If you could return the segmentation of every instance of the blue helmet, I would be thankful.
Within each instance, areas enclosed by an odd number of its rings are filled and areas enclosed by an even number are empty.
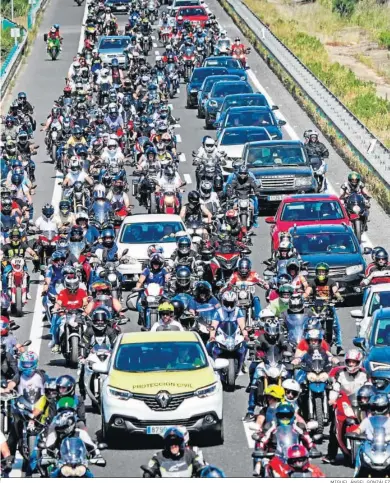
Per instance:
[[[181,236],[177,241],[177,245],[179,253],[182,255],[186,255],[190,253],[191,245],[191,240],[186,236]]]
[[[294,421],[295,417],[295,409],[293,405],[288,403],[282,403],[277,406],[277,407],[275,411],[275,416],[277,424],[285,426],[289,425]]]
[[[36,353],[32,351],[28,351],[28,352],[23,353],[20,357],[18,364],[18,368],[20,372],[28,377],[32,376],[35,372],[37,370],[38,364],[38,357]]]
[[[178,266],[176,270],[176,280],[178,287],[184,288],[188,288],[190,284],[191,274],[191,272],[189,268],[185,266]]]
[[[21,184],[23,179],[21,175],[17,173],[13,173],[11,177],[11,183],[17,186]]]
[[[117,58],[113,58],[111,61],[111,67],[119,67],[119,63]]]
[[[223,471],[221,470],[217,467],[212,465],[208,465],[208,466],[203,467],[199,475],[200,478],[224,478],[226,477]]]
[[[59,24],[54,24],[53,27],[57,30],[59,30],[60,26]]]
[[[52,254],[51,259],[53,262],[60,261],[60,260],[65,258],[63,252],[59,250],[57,250]]]
[[[170,449],[171,446],[176,445],[180,447],[181,451],[184,451],[185,447],[185,439],[183,433],[176,427],[170,427],[165,432],[163,437],[164,441],[164,445],[167,450],[171,450]]]

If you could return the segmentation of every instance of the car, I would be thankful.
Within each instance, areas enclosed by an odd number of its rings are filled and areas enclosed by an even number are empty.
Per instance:
[[[329,278],[338,283],[340,293],[344,296],[355,296],[362,293],[360,283],[364,274],[366,266],[362,250],[352,227],[345,224],[339,225],[315,224],[317,225],[309,225],[295,226],[288,231],[291,233],[293,244],[305,264],[308,273],[307,277],[309,281],[314,280],[315,276],[315,269],[318,262],[327,263],[329,267]]]
[[[242,65],[239,60],[234,58],[231,56],[211,56],[204,59],[202,66],[205,67],[225,67],[228,69],[228,73],[234,75],[238,75],[243,81],[247,81],[247,76],[246,69]]]
[[[207,100],[204,107],[205,111],[205,125],[206,129],[210,129],[214,127],[214,123],[216,119],[217,112],[222,103],[225,96],[230,94],[239,93],[249,93],[253,92],[251,85],[245,81],[224,81],[219,81],[214,84],[210,92]]]
[[[117,58],[120,66],[121,67],[126,69],[129,63],[128,56],[125,50],[130,43],[132,39],[128,36],[102,36],[99,41],[97,47],[98,51],[103,63],[110,64],[113,58]]]
[[[390,283],[380,283],[367,286],[368,294],[362,309],[355,309],[350,312],[351,316],[356,319],[358,333],[360,337],[366,337],[371,329],[372,323],[371,323],[374,312],[380,308],[386,308],[390,307]]]
[[[221,359],[212,360],[198,334],[192,331],[160,331],[156,332],[132,332],[119,335],[111,356],[107,361],[94,363],[93,370],[103,375],[102,393],[102,437],[108,445],[123,432],[132,434],[163,435],[168,427],[179,425],[185,426],[191,434],[197,433],[203,435],[205,440],[222,444],[224,439],[223,426],[223,389],[218,371],[226,368],[228,362]],[[185,362],[180,361],[180,357],[186,357]]]
[[[284,197],[300,193],[313,193],[317,192],[318,188],[310,162],[302,142],[297,140],[272,140],[255,143],[250,143],[246,145],[243,151],[242,157],[248,168],[252,171],[259,183],[259,203],[260,209],[276,208]]]
[[[199,26],[204,27],[206,22],[209,17],[205,7],[201,6],[184,6],[186,7],[181,7],[177,9],[176,14],[176,20],[180,15],[185,20],[189,20],[192,24],[196,24]]]
[[[117,241],[119,253],[123,253],[124,249],[128,249],[129,256],[125,256],[118,268],[123,277],[123,283],[126,284],[137,281],[142,271],[148,263],[148,257],[147,250],[150,245],[155,244],[161,245],[164,251],[164,256],[168,259],[176,248],[176,236],[187,233],[182,219],[177,215],[157,214],[153,215],[149,214],[140,214],[126,217],[123,221],[118,234]]]
[[[222,120],[214,123],[214,125],[217,129],[217,138],[224,128],[236,126],[260,126],[265,128],[269,133],[271,139],[282,139],[283,137],[280,127],[286,124],[286,120],[280,120],[276,118],[273,112],[269,107],[253,106],[243,106],[239,107],[230,107],[225,113]]]
[[[268,107],[274,111],[280,109],[275,105],[270,106],[267,99],[264,95],[259,92],[256,92],[251,94],[235,94],[226,96],[217,116],[217,122],[222,123],[227,111],[230,107],[238,107],[251,106]]]
[[[228,127],[222,131],[222,133],[217,141],[217,149],[226,154],[226,165],[222,166],[222,173],[226,179],[233,171],[232,163],[236,159],[240,159],[246,143],[263,141],[269,141],[270,137],[269,133],[264,127]]]
[[[172,4],[169,8],[169,15],[173,17],[176,16],[177,11],[180,7],[193,6],[203,6],[206,10],[206,12],[210,11],[203,0],[173,0]]]
[[[271,247],[272,251],[276,251],[279,246],[279,242],[280,234],[286,232],[293,226],[310,225],[321,223],[322,224],[344,224],[351,225],[350,219],[343,204],[337,196],[333,194],[299,194],[286,197],[281,201],[274,217],[266,217],[265,222],[271,225]]]
[[[197,102],[198,108],[198,118],[204,118],[205,114],[205,105],[208,99],[208,97],[211,91],[213,86],[216,82],[225,80],[230,81],[240,81],[240,77],[236,75],[231,75],[225,74],[227,75],[215,75],[206,77],[201,86],[198,92],[198,98]]]
[[[129,12],[130,4],[130,0],[106,0],[104,4],[105,7],[110,7],[112,12],[115,13],[122,14],[126,14]]]
[[[216,75],[224,75],[229,73],[226,67],[200,67],[194,69],[191,76],[186,88],[187,90],[187,100],[186,104],[187,108],[191,108],[197,106],[197,99],[198,91],[206,77]]]
[[[366,355],[363,364],[373,384],[377,389],[390,395],[390,308],[380,308],[374,312],[367,336],[368,337],[357,337],[353,339],[353,344],[357,347],[363,350]]]

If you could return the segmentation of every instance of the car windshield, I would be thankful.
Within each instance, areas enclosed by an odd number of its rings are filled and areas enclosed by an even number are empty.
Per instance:
[[[282,221],[315,221],[338,220],[343,219],[344,217],[339,201],[304,201],[302,202],[285,203],[280,219]]]
[[[205,80],[205,82],[203,90],[204,93],[210,93],[215,83],[222,80],[230,80],[234,81],[235,80],[239,80],[239,76],[218,76],[214,77],[214,75],[212,78],[208,79]]]
[[[242,66],[238,60],[236,59],[229,59],[221,57],[222,58],[214,59],[206,59],[205,63],[205,67],[210,67],[217,66],[224,67],[232,69],[241,69],[242,71]]]
[[[260,95],[251,96],[239,95],[236,97],[226,98],[224,102],[222,110],[226,110],[230,107],[253,106],[268,106],[267,102],[264,96]]]
[[[215,70],[209,69],[195,69],[191,78],[191,83],[194,82],[201,82],[207,77],[216,74],[223,74],[223,71],[215,72]]]
[[[269,126],[274,125],[273,118],[269,112],[259,112],[247,111],[243,111],[238,113],[229,113],[226,122],[225,127],[251,126],[256,126],[265,127]]]
[[[99,46],[99,50],[103,50],[114,49],[118,50],[123,49],[129,44],[129,39],[121,39],[115,38],[117,39],[111,39],[107,38],[102,40]]]
[[[306,159],[302,147],[288,146],[275,145],[266,147],[254,146],[250,146],[247,151],[245,160],[248,167],[277,167],[283,165],[302,165],[306,164]]]
[[[341,233],[322,233],[316,233],[293,236],[293,244],[300,255],[322,253],[358,253],[358,244],[349,232]]]
[[[167,243],[176,242],[175,233],[186,230],[181,222],[169,222],[165,221],[165,222],[134,223],[128,224],[124,227],[120,240],[121,243],[136,244],[149,244],[162,242]]]
[[[269,134],[264,130],[257,131],[251,130],[241,130],[237,131],[229,131],[225,132],[223,136],[220,145],[242,145],[249,142],[262,141],[269,141]]]
[[[386,308],[390,307],[390,291],[380,291],[382,292],[378,292],[374,293],[371,299],[370,305],[368,313],[369,316],[372,316],[373,313],[380,308]]]
[[[174,6],[175,8],[178,7],[193,5],[195,6],[200,5],[200,1],[198,0],[176,0]]]
[[[390,318],[384,318],[377,320],[375,333],[374,336],[373,341],[374,339],[374,345],[386,346],[390,346]]]
[[[198,8],[180,8],[179,11],[178,15],[185,16],[205,16],[207,15],[204,9],[205,8],[200,7]]]
[[[151,342],[124,344],[120,346],[116,355],[114,367],[119,371],[130,372],[138,372],[185,371],[201,369],[208,366],[207,357],[199,343],[195,342]]]
[[[230,94],[245,93],[253,91],[249,84],[237,84],[233,82],[221,83],[217,83],[214,85],[210,95],[210,97],[224,97]]]

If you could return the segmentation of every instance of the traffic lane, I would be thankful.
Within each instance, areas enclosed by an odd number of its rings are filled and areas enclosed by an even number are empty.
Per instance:
[[[310,118],[298,104],[273,72],[269,69],[267,65],[252,46],[252,51],[249,55],[248,59],[248,63],[254,73],[265,90],[279,108],[299,137],[302,139],[303,133],[306,129],[314,129],[320,132],[321,140],[325,141],[330,153],[329,162],[328,160],[329,167],[327,176],[336,192],[339,193],[340,185],[346,180],[348,175],[351,170],[333,148]],[[368,235],[375,245],[387,246],[390,236],[390,223],[388,223],[389,217],[374,199],[371,199],[371,205]],[[238,28],[221,6],[217,0],[211,0],[210,7],[222,26],[227,32],[227,36],[233,40],[238,35],[246,45],[251,45],[249,41]],[[387,223],[382,222],[387,219]]]

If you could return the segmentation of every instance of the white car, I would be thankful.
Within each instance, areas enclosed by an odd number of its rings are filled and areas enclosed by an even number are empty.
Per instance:
[[[161,246],[164,250],[163,255],[166,259],[170,258],[173,252],[176,248],[176,241],[178,236],[187,234],[185,226],[179,215],[155,214],[140,214],[126,217],[123,221],[119,231],[117,241],[119,254],[121,255],[125,249],[128,249],[127,255],[122,259],[122,263],[118,266],[118,270],[123,276],[123,283],[137,282],[140,275],[148,262],[148,257],[147,250],[150,245],[157,244]]]
[[[382,307],[385,308],[390,307],[390,283],[384,283],[371,285],[368,289],[369,293],[365,303],[362,309],[355,309],[350,312],[352,317],[356,319],[358,337],[368,337],[370,322],[375,311]]]
[[[228,177],[233,171],[232,164],[234,160],[241,159],[244,148],[247,143],[258,141],[269,141],[271,138],[267,130],[263,127],[246,127],[242,126],[238,127],[231,127],[223,129],[217,141],[217,150],[226,154],[226,165],[222,167],[223,176]]]
[[[191,432],[204,434],[207,441],[213,440],[217,443],[223,443],[223,389],[218,371],[227,369],[228,361],[221,359],[212,360],[198,334],[190,331],[128,332],[119,336],[110,359],[92,365],[92,371],[103,375],[101,395],[102,423],[102,437],[109,446],[114,436],[124,438],[123,432],[135,434],[162,435],[169,426],[183,425]]]

